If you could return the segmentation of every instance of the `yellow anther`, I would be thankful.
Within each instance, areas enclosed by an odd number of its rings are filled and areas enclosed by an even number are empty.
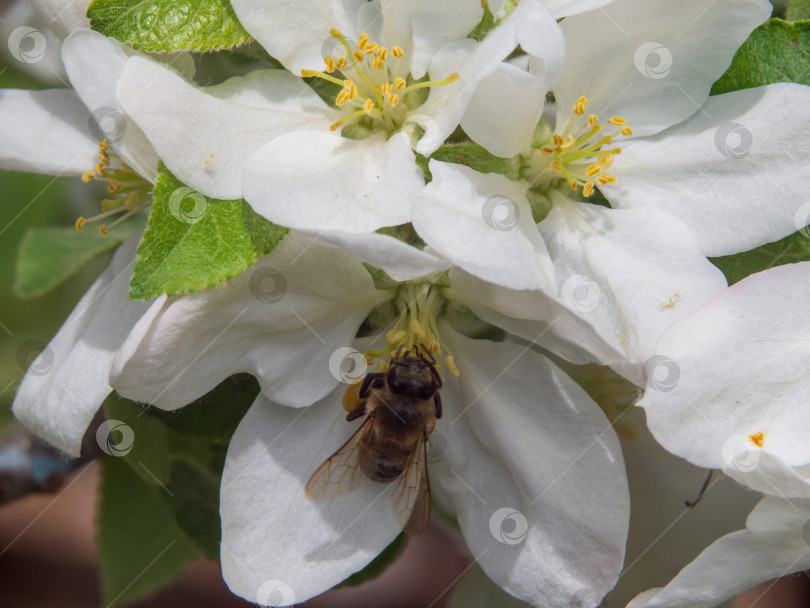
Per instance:
[[[140,194],[136,191],[134,192],[130,192],[125,199],[124,203],[124,207],[129,211],[133,210],[138,205],[140,201]]]
[[[574,106],[574,114],[581,116],[584,114],[586,105],[588,101],[586,97],[582,96],[576,102]]]
[[[454,363],[454,359],[452,355],[448,355],[445,359],[445,364],[452,375],[456,377],[460,375],[460,371]]]
[[[428,350],[431,354],[435,355],[441,350],[441,346],[438,341],[435,340],[431,340],[428,345]]]
[[[577,182],[569,181],[569,186],[570,186],[572,190],[576,191],[578,190],[578,186]]]
[[[362,50],[364,50],[369,41],[369,37],[368,37],[367,33],[363,33],[358,41],[357,46]]]
[[[109,141],[105,138],[99,143],[99,147],[101,151],[106,151],[109,146]]]
[[[426,331],[422,324],[416,319],[411,319],[409,326],[412,332],[417,335],[420,340],[424,340],[427,335]]]
[[[550,169],[558,173],[562,173],[563,167],[563,163],[559,161],[555,161],[550,164]]]
[[[102,237],[109,237],[110,234],[106,227],[106,225],[102,224],[98,227],[100,233]]]
[[[326,67],[326,71],[327,73],[331,73],[335,71],[336,67],[336,63],[334,59],[333,58],[329,56],[325,56],[324,58],[324,62]]]
[[[350,412],[354,411],[360,407],[361,407],[365,400],[360,398],[359,391],[362,383],[356,382],[348,386],[342,398],[342,405],[345,411]]]
[[[372,53],[377,49],[379,45],[375,42],[370,42],[363,50],[368,54]]]
[[[385,65],[385,61],[379,57],[375,57],[372,62],[372,67],[373,65],[374,69],[381,70],[384,66]]]
[[[391,94],[387,96],[387,100],[390,106],[395,108],[398,104],[400,99],[398,95],[394,94]]]
[[[622,153],[622,149],[617,147],[618,148],[616,148],[609,150],[609,152],[615,155],[621,154]]]
[[[627,136],[632,136],[632,129],[628,126],[624,126],[620,131],[621,134]]]
[[[385,47],[380,46],[382,47],[380,47],[376,49],[376,53],[377,57],[381,59],[383,61],[387,61],[388,51]]]
[[[562,136],[558,135],[556,133],[552,135],[552,142],[555,147],[558,148],[562,146],[564,140],[563,140]]]
[[[350,96],[349,95],[346,90],[342,90],[337,96],[335,102],[336,106],[343,106],[348,98]]]
[[[393,87],[391,83],[390,82],[382,85],[381,90],[382,94],[386,96],[390,95]]]
[[[76,230],[82,232],[84,228],[84,226],[87,220],[83,217],[79,217],[76,221],[75,226]]]
[[[600,172],[601,168],[600,168],[599,164],[595,163],[589,166],[586,170],[586,174],[589,178],[597,176]]]
[[[113,179],[108,181],[107,189],[109,194],[113,194],[119,192],[122,188],[121,184],[117,181]]]
[[[95,176],[96,175],[94,171],[88,171],[83,174],[81,178],[82,182],[86,183],[92,180]]]
[[[394,87],[397,91],[401,91],[406,85],[406,80],[401,77],[397,77],[394,81]]]
[[[366,113],[371,112],[374,106],[373,100],[369,99],[368,98],[364,104],[363,109]]]
[[[98,156],[100,163],[104,165],[105,167],[109,166],[110,162],[109,154],[107,152],[103,150],[99,150]]]
[[[574,144],[576,140],[573,136],[574,135],[569,135],[562,143],[559,147],[563,150],[567,150],[571,148]]]
[[[603,138],[603,143],[607,145],[611,144],[612,142],[612,136],[610,135],[605,135]]]
[[[554,148],[553,148],[549,146],[543,146],[540,150],[541,154],[544,156],[548,156],[554,153]]]
[[[352,53],[354,57],[357,61],[363,61],[364,57],[364,55],[362,51],[358,49],[353,49]]]
[[[593,126],[597,125],[598,123],[598,116],[594,114],[590,114],[588,117],[588,125]]]
[[[599,165],[601,170],[605,170],[611,167],[613,163],[613,156],[615,152],[612,150],[603,150],[598,154],[596,163]]]
[[[404,53],[400,46],[395,46],[391,48],[391,52],[394,57],[398,58],[402,58],[404,55]]]
[[[761,448],[764,446],[765,437],[767,433],[759,431],[752,434],[747,438],[758,447]]]
[[[614,116],[610,119],[609,123],[614,125],[617,126],[621,126],[625,125],[626,121],[624,118]]]
[[[347,66],[348,64],[346,57],[342,56],[337,59],[336,64],[335,64],[337,69],[341,69]]]
[[[386,333],[386,338],[389,344],[397,344],[403,341],[407,337],[407,333],[403,330],[391,330]]]
[[[615,183],[616,179],[615,177],[614,177],[604,173],[599,176],[598,180],[601,185],[603,185]]]
[[[96,166],[96,173],[103,175],[104,175],[104,168],[101,163],[97,163]]]
[[[590,181],[585,184],[585,185],[583,189],[583,196],[588,197],[589,197],[593,194],[594,190],[594,183]]]

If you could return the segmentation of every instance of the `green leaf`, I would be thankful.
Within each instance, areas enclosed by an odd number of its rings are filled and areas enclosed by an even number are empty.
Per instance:
[[[810,260],[810,238],[804,232],[799,231],[779,241],[761,246],[750,251],[728,256],[713,258],[709,259],[725,274],[729,284],[736,283],[750,275],[773,267],[791,263]]]
[[[483,2],[483,7],[484,13],[481,20],[472,31],[469,35],[469,37],[479,42],[496,26],[496,21],[493,14],[490,9],[487,2]]]
[[[521,179],[522,160],[520,156],[505,159],[495,156],[479,145],[472,143],[463,143],[461,144],[450,144],[442,146],[432,154],[431,158],[440,161],[464,165],[482,173],[500,173],[513,180]]]
[[[363,569],[352,575],[341,583],[341,586],[354,586],[378,576],[394,561],[404,548],[407,543],[408,538],[405,533],[400,533],[382,552]]]
[[[199,400],[178,410],[169,412],[153,408],[150,412],[150,416],[157,419],[177,433],[198,440],[221,445],[227,445],[242,418],[259,394],[259,385],[257,380],[249,374],[239,374],[227,379]]]
[[[175,460],[171,466],[171,481],[168,486],[168,491],[160,494],[172,512],[178,525],[209,559],[215,560],[219,559],[221,532],[221,524],[219,514],[219,492],[221,472],[215,473],[184,460]]]
[[[714,95],[781,82],[793,82],[810,85],[810,22],[789,23],[779,19],[771,19],[753,31],[747,40],[738,50],[728,70],[713,86],[710,94]]]
[[[32,298],[43,294],[58,286],[93,258],[116,247],[133,233],[143,229],[143,218],[135,218],[111,228],[109,237],[103,237],[96,231],[78,232],[75,228],[61,227],[34,228],[27,231],[22,240],[18,256],[14,289],[17,295],[24,298]]]
[[[810,19],[810,0],[791,0],[788,6],[786,14],[786,19],[789,21],[805,20]]]
[[[109,457],[101,462],[101,482],[98,518],[99,567],[105,607],[117,607],[155,591],[175,578],[199,555],[199,551],[177,524],[171,509],[159,494],[165,490],[144,483],[121,458]]]
[[[103,404],[105,414],[112,435],[106,438],[115,447],[121,440],[123,432],[130,432],[133,441],[125,454],[119,457],[131,467],[141,479],[147,483],[161,487],[168,483],[170,470],[169,455],[169,440],[166,427],[158,420],[149,415],[147,409],[112,393]],[[132,431],[119,430],[116,437],[114,427],[116,422],[124,422]]]
[[[130,285],[129,297],[134,300],[148,299],[164,294],[173,295],[214,286],[237,275],[263,254],[270,252],[289,231],[262,218],[242,199],[228,201],[209,199],[180,182],[161,163],[154,191],[154,201],[146,231],[137,251],[138,255]]]
[[[248,42],[252,39],[239,22],[228,0],[93,0],[87,11],[92,29],[146,52],[166,52],[182,50],[199,51],[208,51],[231,48]]]

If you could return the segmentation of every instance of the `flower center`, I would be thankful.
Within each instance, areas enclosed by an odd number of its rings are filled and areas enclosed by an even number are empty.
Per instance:
[[[524,175],[535,187],[546,188],[554,185],[561,179],[566,180],[571,188],[576,191],[581,185],[585,197],[592,196],[596,182],[602,185],[615,182],[616,178],[605,172],[612,166],[614,157],[622,152],[620,148],[603,149],[603,147],[612,144],[614,139],[621,136],[630,137],[633,129],[626,125],[625,119],[613,116],[606,124],[617,127],[609,133],[602,133],[603,127],[595,114],[584,115],[587,102],[587,97],[580,97],[574,105],[573,115],[561,133],[555,132],[547,143],[524,159]]]
[[[109,149],[109,142],[105,139],[99,143],[98,161],[94,170],[86,172],[82,177],[82,181],[86,183],[94,180],[107,182],[107,192],[111,195],[120,195],[114,198],[103,199],[101,203],[102,213],[90,218],[78,217],[75,226],[78,231],[83,231],[85,223],[99,221],[114,215],[124,213],[109,225],[103,223],[98,226],[99,231],[104,238],[109,236],[109,229],[149,206],[152,202],[152,185]],[[116,167],[111,166],[111,161],[115,161]]]
[[[324,56],[325,72],[302,70],[302,76],[321,78],[343,87],[335,99],[335,104],[344,115],[329,127],[333,132],[351,121],[367,119],[371,127],[393,132],[401,127],[409,111],[422,103],[403,102],[408,94],[416,90],[453,83],[460,77],[455,72],[444,80],[413,82],[403,61],[404,53],[401,47],[395,45],[389,49],[369,39],[366,33],[362,34],[355,48],[351,47],[345,36],[334,28],[329,33],[339,41],[344,53],[336,57]]]

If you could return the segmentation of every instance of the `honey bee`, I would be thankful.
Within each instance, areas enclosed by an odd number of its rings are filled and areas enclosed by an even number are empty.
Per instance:
[[[362,405],[348,414],[346,420],[351,421],[365,415],[366,419],[350,439],[317,469],[306,485],[306,497],[314,502],[330,500],[351,492],[368,479],[384,483],[397,482],[389,501],[397,523],[410,535],[419,535],[427,525],[430,515],[430,493],[427,466],[427,441],[442,413],[442,404],[439,391],[443,383],[434,358],[423,345],[424,354],[416,346],[413,351],[400,349],[392,358],[387,372],[367,373],[359,390],[360,399],[365,399]]]

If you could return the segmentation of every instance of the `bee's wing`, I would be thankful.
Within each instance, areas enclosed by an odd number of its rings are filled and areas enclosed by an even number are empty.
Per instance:
[[[362,484],[368,477],[359,469],[364,450],[361,440],[372,424],[372,417],[368,417],[346,443],[340,448],[317,469],[307,483],[305,490],[306,497],[312,501],[327,501],[351,492]]]
[[[409,464],[398,480],[390,499],[390,503],[397,522],[407,534],[415,536],[421,533],[427,525],[430,517],[430,493],[426,454],[427,446],[426,438],[423,434],[412,452]]]

